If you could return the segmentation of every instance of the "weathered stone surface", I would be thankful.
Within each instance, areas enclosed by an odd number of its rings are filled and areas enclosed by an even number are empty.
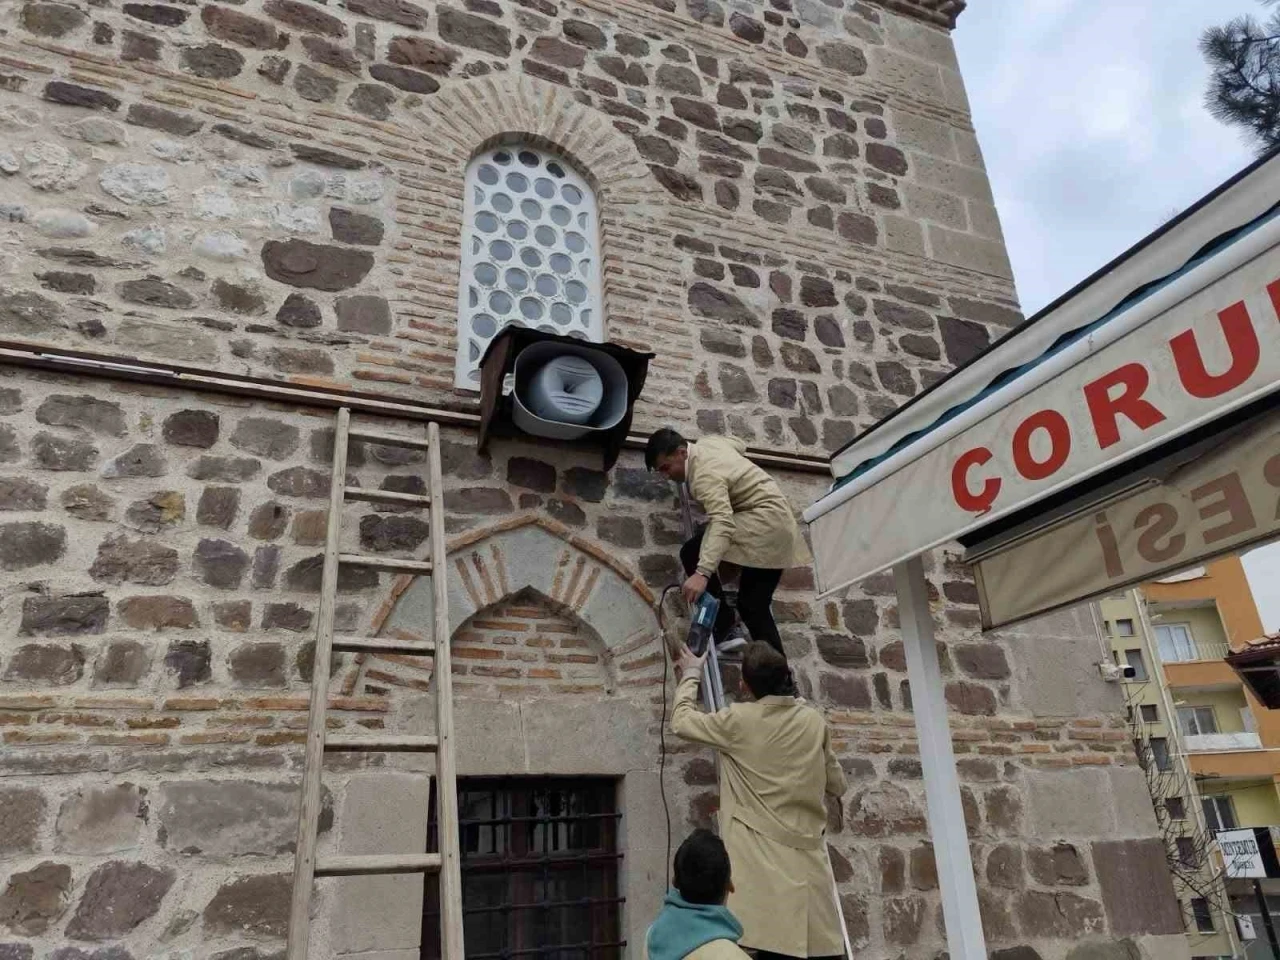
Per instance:
[[[269,241],[263,246],[262,257],[267,274],[273,279],[294,286],[329,291],[340,291],[357,285],[373,267],[373,255],[366,251],[314,244],[295,239],[286,241]]]
[[[158,912],[161,903],[176,879],[176,872],[171,868],[158,868],[144,863],[112,861],[100,866],[91,873],[79,904],[67,928],[67,936],[81,940],[100,940],[125,936]]]
[[[159,477],[164,475],[167,470],[167,461],[162,452],[162,448],[154,444],[141,443],[135,445],[106,464],[102,469],[101,474],[104,478],[111,479],[138,477]]]
[[[103,632],[109,616],[109,604],[105,597],[94,595],[73,595],[60,597],[29,597],[24,599],[20,634],[28,635],[66,636],[84,634],[95,634]]]
[[[627,548],[636,548],[644,545],[644,527],[642,521],[636,517],[621,515],[607,515],[599,518],[597,525],[597,536],[603,541]]]
[[[143,206],[160,206],[170,203],[173,197],[172,182],[167,172],[159,166],[132,162],[127,162],[106,167],[99,176],[99,185],[103,191],[122,203]]]
[[[190,136],[200,131],[204,125],[203,120],[150,104],[136,103],[130,106],[126,114],[126,122],[145,127],[159,130],[180,136]]]
[[[20,521],[0,524],[0,570],[20,570],[58,561],[66,551],[67,538],[66,529],[54,524],[36,521]]]
[[[31,441],[31,451],[35,464],[43,469],[58,471],[83,471],[91,468],[97,459],[99,451],[91,442],[59,436],[45,432],[40,432]]]
[[[392,329],[392,317],[390,307],[385,298],[369,295],[357,295],[336,298],[334,309],[338,324],[338,329],[342,331],[379,335],[389,334]]]
[[[287,589],[300,592],[319,593],[323,567],[323,557],[318,555],[297,562],[285,572],[284,582]],[[358,567],[344,565],[339,568],[338,585],[340,590],[360,590],[376,587],[378,583],[378,572],[365,567]]]
[[[277,472],[268,478],[268,487],[277,495],[308,498],[319,498],[327,495],[329,488],[329,474],[303,467],[292,467]]]
[[[165,667],[175,674],[179,689],[211,680],[211,651],[208,641],[180,640],[170,642],[165,659]]]
[[[29,870],[12,873],[0,898],[0,926],[20,935],[38,936],[46,932],[67,910],[72,884],[71,867],[47,861]]]
[[[210,487],[203,489],[197,508],[197,520],[199,524],[229,529],[234,521],[238,512],[240,496],[239,488],[232,487]]]
[[[556,472],[555,467],[543,461],[525,457],[512,457],[507,464],[507,481],[512,484],[541,492],[554,492],[556,484]]]
[[[281,49],[287,42],[287,35],[280,34],[273,24],[226,6],[208,4],[202,8],[201,18],[208,34],[234,44],[254,49],[266,50]],[[289,0],[270,0],[268,5],[281,3]]]
[[[205,538],[200,541],[194,551],[192,561],[193,572],[196,577],[209,585],[222,589],[238,589],[250,562],[248,554],[235,544],[229,541]]]
[[[32,946],[28,943],[6,942],[0,942],[0,960],[33,960],[34,956],[34,951]]]
[[[302,329],[320,326],[322,322],[321,312],[319,306],[309,299],[300,294],[295,293],[288,296],[277,312],[276,320],[283,325]]]
[[[85,657],[83,649],[76,645],[36,644],[24,644],[16,650],[9,659],[4,675],[5,680],[22,680],[57,686],[65,686],[76,682],[83,676]]]
[[[719,320],[735,326],[744,326],[758,328],[762,325],[759,317],[735,295],[707,283],[696,282],[689,286],[688,295],[689,307],[695,315],[713,320]]]
[[[232,652],[230,659],[230,672],[233,680],[242,685],[253,687],[283,687],[286,682],[284,649],[277,643],[251,643],[242,645]]]
[[[487,515],[510,513],[514,508],[510,495],[506,490],[481,487],[469,487],[458,490],[446,490],[445,495],[445,508],[456,513]]]
[[[122,103],[118,98],[104,91],[61,81],[50,81],[44,87],[43,96],[45,100],[55,103],[97,110],[117,111]]]
[[[86,22],[88,18],[86,14],[72,6],[60,3],[28,2],[23,5],[20,15],[20,22],[23,28],[38,35],[53,38],[61,37],[75,30]]]
[[[62,324],[58,321],[63,310],[55,301],[32,291],[0,290],[0,330],[20,336],[39,336],[60,328]]]
[[[1023,933],[1030,937],[1058,937],[1074,939],[1092,930],[1101,930],[1104,922],[1102,907],[1095,901],[1069,892],[1051,892],[1027,891],[1016,900],[1016,910]]]
[[[197,480],[230,483],[242,482],[255,476],[261,471],[261,462],[254,458],[244,458],[203,456],[188,468],[188,476]]]
[[[182,8],[163,4],[125,3],[122,8],[124,13],[131,17],[161,26],[178,26],[186,22],[190,14]]]
[[[370,76],[382,82],[412,93],[429,94],[439,90],[440,84],[435,78],[419,71],[385,64],[375,64],[369,68]]]
[[[162,430],[163,437],[167,443],[183,446],[189,446],[206,449],[214,445],[218,439],[220,422],[219,417],[216,413],[202,410],[184,410],[170,415],[165,419]]]
[[[62,271],[49,271],[44,273],[36,275],[44,288],[58,292],[80,295],[90,295],[96,290],[96,281],[93,275]]]
[[[169,583],[177,573],[179,563],[177,551],[163,544],[144,539],[133,540],[123,534],[113,534],[106,537],[99,546],[96,558],[89,571],[91,576],[96,580],[114,583],[128,582],[154,586]]]
[[[29,480],[17,477],[0,477],[0,511],[34,511],[43,510],[46,506],[48,489],[45,485]]]
[[[430,531],[429,524],[419,517],[410,515],[366,515],[360,519],[359,528],[360,543],[363,548],[375,552],[398,551],[416,551],[428,538]]]
[[[182,493],[175,491],[160,491],[143,500],[135,501],[126,509],[125,522],[131,527],[145,533],[156,533],[180,523],[185,517],[185,499]]]
[[[238,75],[244,67],[245,59],[239,51],[213,43],[183,48],[179,63],[185,71],[206,79],[229,79]]]
[[[7,856],[34,852],[37,848],[38,839],[47,811],[48,804],[43,794],[37,789],[25,787],[0,788],[0,853]]]
[[[950,317],[942,317],[939,322],[944,347],[949,361],[955,365],[963,364],[984,350],[990,343],[990,333],[981,324]]]
[[[862,640],[837,633],[821,634],[816,639],[818,651],[823,660],[833,666],[850,669],[860,669],[870,665],[866,645]]]
[[[116,288],[117,294],[126,301],[147,306],[174,309],[185,309],[194,305],[196,299],[185,290],[173,284],[153,277],[143,279],[124,281],[118,284]]]
[[[252,286],[229,283],[219,278],[213,282],[211,289],[215,302],[224,310],[243,315],[250,315],[262,313],[266,306],[265,298],[259,290]]]
[[[952,652],[957,665],[970,676],[981,679],[1007,679],[1010,675],[1010,670],[1004,649],[996,644],[973,643],[975,644],[957,644],[952,647]]]
[[[426,24],[429,15],[427,10],[416,4],[401,0],[346,0],[345,6],[348,10],[359,15],[387,21],[414,28],[421,28]]]
[[[113,853],[137,848],[147,813],[145,789],[131,783],[85,785],[62,802],[56,821],[56,847],[62,853],[89,855]]]
[[[1181,932],[1181,920],[1162,841],[1156,837],[1147,839],[1097,842],[1092,844],[1092,858],[1111,932],[1117,936],[1173,934]]]
[[[150,670],[151,656],[147,647],[136,641],[125,640],[114,642],[103,648],[95,663],[94,670],[94,686],[133,686],[138,684]]]
[[[197,625],[197,617],[191,601],[185,597],[167,596],[135,596],[122,599],[117,605],[117,611],[128,626],[135,629],[161,631],[191,628]]]
[[[231,445],[266,458],[280,460],[287,459],[295,453],[300,443],[300,432],[297,427],[287,423],[262,417],[246,417],[239,422],[230,437]]]
[[[855,675],[823,673],[820,679],[820,690],[823,700],[837,707],[853,709],[872,709],[870,689],[866,677]]]
[[[259,540],[275,540],[284,532],[290,515],[288,509],[281,504],[271,501],[260,505],[251,512],[248,527],[249,535]]]
[[[391,114],[391,107],[397,96],[385,87],[374,84],[358,84],[348,96],[346,102],[349,107],[356,112],[375,120],[387,120]]]
[[[346,36],[347,28],[343,21],[313,4],[294,0],[267,0],[262,9],[267,15],[301,31],[340,38]]]
[[[1076,886],[1088,884],[1089,873],[1079,850],[1070,843],[1061,842],[1047,848],[1032,848],[1028,850],[1027,865],[1032,878],[1038,883],[1047,886],[1072,885]]]
[[[295,603],[269,603],[265,606],[262,619],[262,625],[264,629],[282,629],[299,633],[308,631],[311,627],[313,615],[312,611]],[[310,680],[308,675],[304,680]]]
[[[160,788],[156,809],[162,845],[178,854],[209,856],[276,855],[293,852],[296,835],[298,790],[290,783],[258,783],[239,780],[180,780],[166,783]],[[332,799],[327,789],[323,795],[319,826],[321,834],[331,828],[333,818]]]
[[[284,938],[287,933],[291,883],[291,875],[283,874],[255,875],[231,880],[223,884],[203,911],[203,921],[206,934],[231,936],[238,935],[256,938]]]

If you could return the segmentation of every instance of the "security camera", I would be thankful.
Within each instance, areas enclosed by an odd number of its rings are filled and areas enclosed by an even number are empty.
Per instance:
[[[1108,682],[1120,682],[1134,679],[1136,675],[1136,668],[1129,664],[1118,665],[1110,662],[1103,661],[1098,663],[1098,668],[1103,679]]]

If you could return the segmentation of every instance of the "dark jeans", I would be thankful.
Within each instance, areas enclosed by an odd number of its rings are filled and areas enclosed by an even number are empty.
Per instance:
[[[783,570],[743,566],[740,573],[738,596],[738,612],[752,639],[765,641],[780,652],[784,652],[780,636],[771,611],[773,595],[779,583]],[[724,600],[723,588],[718,576],[713,573],[709,578],[707,590],[721,602],[713,630],[716,641],[722,640],[733,625],[734,619],[733,610]],[[684,543],[680,550],[680,556],[686,575],[695,573],[706,526],[699,527],[693,537]]]
[[[756,960],[800,960],[800,958],[792,958],[787,955],[766,951],[755,951],[755,956]],[[845,960],[843,954],[826,957],[810,958],[808,960]]]

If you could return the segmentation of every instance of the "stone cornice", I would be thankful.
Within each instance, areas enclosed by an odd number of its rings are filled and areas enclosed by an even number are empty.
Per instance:
[[[957,19],[967,6],[967,0],[870,0],[870,2],[900,14],[908,16],[950,29],[955,29]]]

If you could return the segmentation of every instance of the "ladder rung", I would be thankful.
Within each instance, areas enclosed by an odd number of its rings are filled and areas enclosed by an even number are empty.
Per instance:
[[[441,859],[440,854],[414,854],[341,856],[319,858],[316,862],[315,875],[319,877],[434,872],[440,869]]]
[[[343,564],[363,566],[378,569],[425,573],[431,572],[433,564],[429,561],[401,559],[357,554],[340,554],[338,560]]]
[[[339,652],[382,653],[412,655],[433,656],[435,652],[435,643],[404,641],[386,638],[334,637],[332,649]]]
[[[431,501],[429,496],[391,491],[369,489],[347,486],[344,492],[345,500],[423,506],[429,506]]]
[[[327,751],[376,752],[433,752],[437,750],[439,742],[436,736],[366,735],[333,735],[326,738],[325,747]]]
[[[349,439],[383,445],[414,449],[426,450],[430,448],[429,441],[425,438],[418,438],[392,434],[388,434],[362,428],[352,428],[349,432]]]

